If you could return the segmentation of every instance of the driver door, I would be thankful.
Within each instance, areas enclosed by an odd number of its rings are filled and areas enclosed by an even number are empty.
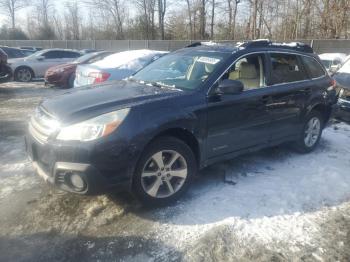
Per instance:
[[[208,112],[207,157],[210,159],[218,156],[252,148],[266,145],[269,143],[271,118],[266,106],[269,101],[269,90],[266,86],[265,82],[266,78],[267,58],[265,53],[255,53],[243,57],[238,60],[211,89],[208,96]],[[244,86],[243,92],[234,95],[228,94],[215,94],[215,89],[223,79],[237,80],[242,82]]]
[[[43,77],[48,69],[51,67],[59,64],[62,63],[61,52],[61,51],[56,50],[54,51],[49,51],[43,54],[42,55],[43,59],[36,61],[35,66],[36,77]]]

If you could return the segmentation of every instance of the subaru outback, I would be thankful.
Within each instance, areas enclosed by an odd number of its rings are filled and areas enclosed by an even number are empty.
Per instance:
[[[323,129],[330,118],[336,99],[333,81],[310,46],[299,43],[281,44],[261,40],[241,43],[236,45],[221,44],[211,45],[195,44],[168,54],[139,71],[129,78],[122,81],[90,86],[81,90],[76,90],[45,100],[39,105],[30,121],[26,142],[26,147],[37,173],[50,183],[63,190],[79,194],[97,194],[109,191],[130,190],[145,204],[164,204],[177,199],[187,190],[198,170],[214,163],[232,158],[239,155],[290,141],[301,152],[311,152],[318,145]]]

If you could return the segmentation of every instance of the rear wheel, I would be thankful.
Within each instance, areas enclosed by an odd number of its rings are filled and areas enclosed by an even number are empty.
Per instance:
[[[34,76],[34,74],[32,70],[30,68],[26,67],[21,67],[17,69],[16,68],[15,74],[14,76],[16,81],[23,82],[30,82]]]
[[[193,176],[195,175],[197,167],[194,155],[191,149],[181,140],[171,137],[163,137],[154,141],[147,147],[140,160],[137,166],[134,178],[134,191],[137,197],[146,205],[161,205],[166,204],[179,198],[186,190],[190,184]]]
[[[313,151],[317,146],[320,140],[322,133],[324,122],[322,114],[317,111],[312,111],[306,118],[304,122],[302,133],[299,138],[297,142],[296,147],[299,152],[306,153]]]

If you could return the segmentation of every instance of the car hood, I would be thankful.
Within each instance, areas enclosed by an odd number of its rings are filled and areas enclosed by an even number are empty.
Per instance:
[[[122,80],[124,81],[112,81],[105,84],[95,85],[80,89],[75,89],[69,92],[49,98],[43,101],[40,106],[45,111],[64,124],[68,124],[85,120],[98,115],[112,111],[133,106],[137,104],[146,103],[182,93],[182,91],[145,85],[134,82]]]
[[[16,63],[26,61],[26,58],[11,58],[13,59],[8,59],[8,63],[13,64],[11,63]]]

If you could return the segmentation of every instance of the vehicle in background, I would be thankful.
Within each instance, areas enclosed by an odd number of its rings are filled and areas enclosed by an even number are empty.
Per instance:
[[[8,59],[21,58],[26,57],[26,54],[21,50],[17,48],[15,48],[4,46],[0,46],[0,49],[7,54]]]
[[[43,50],[43,48],[39,47],[24,46],[20,47],[19,48],[23,50],[28,50],[36,52],[39,51]]]
[[[132,190],[137,197],[148,205],[162,205],[178,199],[189,187],[198,170],[212,164],[264,148],[290,142],[302,153],[308,153],[316,149],[337,100],[333,81],[310,46],[301,43],[289,44],[278,44],[260,40],[233,45],[199,46],[180,49],[156,60],[125,80],[106,83],[92,88],[77,89],[62,95],[50,98],[42,102],[31,119],[26,137],[26,148],[38,174],[48,182],[63,190],[79,194],[93,194],[124,190]]]
[[[36,51],[37,53],[37,51],[25,49],[21,49],[21,51],[25,56],[26,57],[31,55],[35,53]]]
[[[48,68],[58,65],[67,63],[73,61],[82,55],[80,52],[74,50],[64,49],[44,49],[46,50],[39,51],[29,56],[24,58],[14,59],[9,59],[8,62],[11,67],[14,74],[14,80],[22,82],[28,82],[35,78],[43,78]]]
[[[87,65],[78,65],[76,72],[76,78],[74,83],[74,87],[79,87],[113,80],[121,80],[133,74],[145,66],[154,61],[168,52],[163,51],[145,50],[134,50],[130,51],[127,51],[116,53],[106,57],[100,61]]]
[[[322,63],[330,74],[336,72],[345,60],[347,56],[346,54],[342,53],[324,53],[319,55],[320,58]]]
[[[106,51],[101,51],[99,52],[89,53],[82,56],[70,63],[65,64],[52,67],[47,70],[45,76],[45,84],[52,85],[59,87],[67,88],[71,88],[74,86],[75,74],[76,69],[78,65],[84,64],[88,64],[93,63],[102,59],[107,56],[112,54],[112,52]]]
[[[12,71],[10,67],[8,66],[7,61],[7,55],[1,48],[0,50],[0,83],[2,83],[6,82],[10,80],[12,76]]]
[[[83,54],[94,53],[99,51],[100,50],[92,49],[83,49],[79,51]]]
[[[350,122],[350,58],[348,58],[341,67],[333,76],[337,84],[338,100],[338,109],[335,115],[336,118]]]

